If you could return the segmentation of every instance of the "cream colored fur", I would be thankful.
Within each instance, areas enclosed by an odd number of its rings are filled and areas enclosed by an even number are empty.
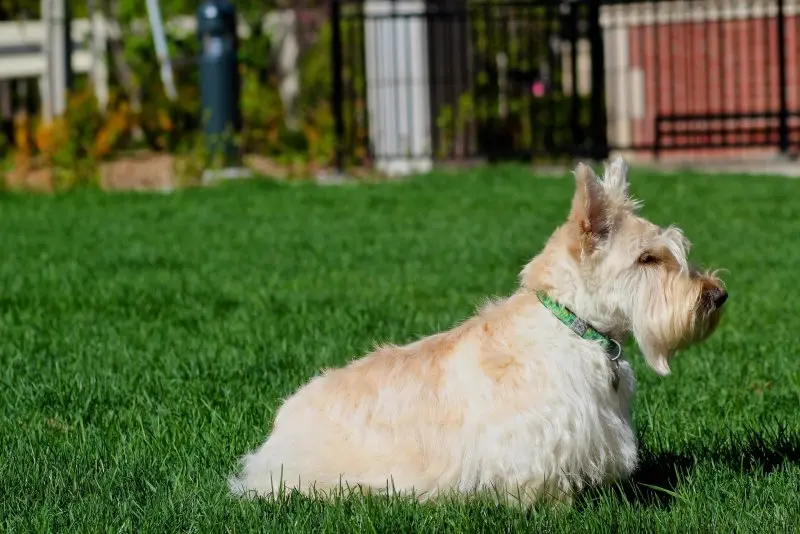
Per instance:
[[[384,346],[340,369],[328,370],[305,385],[280,406],[270,437],[258,449],[242,458],[242,472],[229,481],[234,494],[268,496],[282,488],[325,493],[344,487],[414,494],[418,499],[429,499],[446,493],[467,494],[482,490],[526,504],[545,498],[568,500],[581,488],[630,476],[637,464],[637,441],[629,410],[635,382],[629,363],[623,360],[619,368],[620,383],[616,392],[611,385],[613,369],[599,344],[578,337],[537,301],[534,291],[542,288],[593,326],[621,342],[632,333],[652,368],[663,375],[669,372],[668,360],[676,349],[709,336],[719,320],[721,283],[713,274],[701,273],[687,262],[688,243],[677,228],[660,228],[636,215],[639,204],[629,197],[625,163],[619,158],[608,166],[602,181],[584,164],[576,169],[576,190],[568,220],[557,229],[543,250],[522,270],[520,287],[510,298],[489,304],[461,325],[404,346]]]

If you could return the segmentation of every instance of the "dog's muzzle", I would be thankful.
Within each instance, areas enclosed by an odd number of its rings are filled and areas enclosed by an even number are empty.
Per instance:
[[[708,313],[718,310],[724,305],[728,298],[728,293],[722,288],[715,287],[706,291],[703,295],[702,299],[703,301],[703,306]]]

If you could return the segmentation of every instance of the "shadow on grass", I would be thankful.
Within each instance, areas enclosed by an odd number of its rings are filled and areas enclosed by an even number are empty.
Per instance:
[[[677,451],[640,451],[640,466],[630,479],[605,489],[619,499],[625,500],[635,505],[668,508],[676,501],[683,498],[680,491],[681,481],[692,474],[697,467],[711,465],[717,468],[725,468],[741,473],[761,473],[768,474],[788,464],[800,465],[800,435],[786,430],[783,425],[777,429],[764,429],[733,433],[725,438],[709,438],[708,442],[689,444]],[[588,491],[583,501],[592,500],[605,490]]]

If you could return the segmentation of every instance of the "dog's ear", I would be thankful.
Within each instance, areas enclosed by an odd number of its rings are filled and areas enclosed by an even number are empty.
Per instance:
[[[589,166],[581,163],[576,168],[575,173],[576,187],[572,202],[569,220],[577,226],[583,251],[589,253],[602,241],[608,238],[611,231],[610,202],[602,184]]]
[[[602,183],[604,191],[609,200],[621,206],[625,204],[629,201],[629,183],[627,175],[627,165],[621,156],[617,156],[612,161],[605,165]]]

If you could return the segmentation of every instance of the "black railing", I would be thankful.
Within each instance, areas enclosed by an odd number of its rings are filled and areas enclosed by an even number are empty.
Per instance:
[[[485,157],[492,159],[525,158],[548,155],[565,156],[577,154],[602,157],[607,151],[603,98],[602,37],[598,16],[600,4],[588,2],[468,2],[449,0],[410,1],[334,0],[332,11],[334,28],[333,51],[334,64],[341,63],[341,74],[334,73],[334,113],[342,134],[340,141],[341,161],[356,159],[386,160],[415,158],[458,159]],[[580,87],[579,62],[590,62],[589,79]],[[577,51],[582,40],[592,43],[585,58]]]
[[[338,128],[338,164],[383,163],[398,160],[518,159],[572,157],[604,158],[610,150],[629,150],[656,156],[671,153],[705,154],[758,147],[789,154],[800,145],[800,45],[800,37],[800,3],[796,0],[705,0],[638,2],[565,1],[333,0],[334,113]]]
[[[755,153],[791,154],[800,145],[800,86],[798,80],[800,54],[796,42],[787,38],[800,30],[799,5],[795,0],[694,0],[681,2],[660,0],[655,2],[604,3],[602,19],[606,47],[616,48],[606,55],[606,64],[610,147],[660,155],[675,154],[706,157],[717,155],[725,157]]]

